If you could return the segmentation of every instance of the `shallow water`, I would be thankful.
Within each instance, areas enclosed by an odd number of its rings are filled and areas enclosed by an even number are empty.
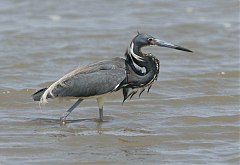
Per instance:
[[[0,164],[6,165],[19,164],[59,164],[69,165],[80,164],[240,164],[239,121],[239,95],[240,91],[239,84],[240,71],[239,62],[239,1],[235,0],[189,1],[163,0],[135,1],[44,1],[27,0],[23,1],[13,0],[9,1],[1,0],[0,11],[0,112]],[[122,105],[122,94],[118,93],[107,99],[104,111],[104,122],[99,124],[96,120],[98,113],[96,100],[85,100],[69,117],[69,123],[65,126],[60,126],[59,116],[75,102],[54,100],[44,106],[32,101],[30,97],[32,93],[56,80],[73,68],[100,60],[123,56],[126,48],[138,31],[148,33],[156,37],[181,45],[194,51],[194,53],[189,53],[168,49],[154,47],[144,48],[144,52],[150,52],[161,59],[161,66],[159,79],[152,87],[149,94],[144,93],[141,98],[135,97]]]

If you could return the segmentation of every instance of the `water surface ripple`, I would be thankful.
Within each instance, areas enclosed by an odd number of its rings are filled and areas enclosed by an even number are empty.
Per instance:
[[[240,91],[239,82],[240,73],[239,62],[239,1],[233,0],[192,1],[162,0],[134,1],[74,1],[60,0],[56,1],[16,0],[0,0],[0,93],[0,164],[5,165],[29,165],[48,164],[55,165],[94,164],[129,164],[133,165],[146,164],[240,164],[239,121],[239,95]],[[120,93],[106,100],[104,123],[95,122],[98,115],[96,100],[86,100],[69,117],[70,123],[65,126],[60,126],[59,117],[74,101],[54,100],[41,107],[30,98],[31,94],[42,87],[46,86],[66,73],[76,67],[100,60],[116,57],[122,57],[131,39],[136,35],[138,31],[148,33],[161,39],[181,45],[194,51],[194,53],[187,53],[164,48],[144,48],[144,52],[150,52],[160,59],[161,63],[159,79],[152,87],[149,94],[144,93],[140,99],[136,97],[122,105],[122,97]]]

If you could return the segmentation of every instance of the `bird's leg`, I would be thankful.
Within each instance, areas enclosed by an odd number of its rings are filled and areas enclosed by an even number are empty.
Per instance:
[[[65,121],[68,115],[83,101],[83,99],[79,98],[68,110],[64,113],[60,119],[61,123],[64,124],[65,124]]]
[[[104,101],[104,97],[101,97],[97,98],[97,99],[99,110],[99,121],[102,122],[103,120],[103,109]]]
[[[99,121],[102,122],[103,120],[103,108],[101,108],[103,107],[99,108]]]

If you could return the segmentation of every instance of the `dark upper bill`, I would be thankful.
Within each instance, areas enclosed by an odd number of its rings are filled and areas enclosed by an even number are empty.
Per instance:
[[[175,49],[188,52],[194,52],[188,49],[174,44],[164,41],[157,39],[153,39],[153,40],[152,44],[155,45],[162,47],[166,47]]]

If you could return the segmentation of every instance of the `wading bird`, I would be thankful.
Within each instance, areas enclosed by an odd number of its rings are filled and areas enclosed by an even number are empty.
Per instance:
[[[64,113],[60,119],[62,123],[65,123],[67,117],[84,99],[89,98],[96,98],[98,103],[99,111],[99,121],[103,121],[103,111],[104,99],[107,95],[117,91],[121,89],[123,90],[123,102],[128,98],[130,98],[139,91],[139,97],[146,88],[148,92],[154,81],[157,80],[160,66],[159,61],[156,57],[149,53],[143,53],[141,49],[146,46],[155,45],[162,47],[166,47],[180,50],[188,52],[192,52],[192,51],[183,47],[167,42],[157,39],[147,34],[142,33],[138,33],[138,35],[134,37],[125,53],[125,58],[115,58],[94,63],[81,67],[77,68],[64,76],[55,82],[47,88],[43,88],[32,95],[34,101],[40,101],[40,103],[46,103],[48,98],[67,97],[78,98],[78,100]]]

